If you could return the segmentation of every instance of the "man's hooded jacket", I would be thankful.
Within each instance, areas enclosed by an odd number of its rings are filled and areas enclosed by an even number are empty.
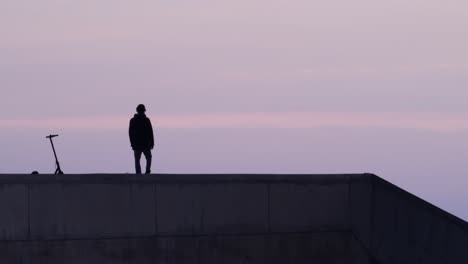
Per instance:
[[[129,135],[132,149],[135,150],[142,150],[140,151],[152,149],[154,146],[154,138],[152,126],[150,119],[146,117],[145,113],[139,113],[134,115],[134,117],[130,120],[129,131]]]

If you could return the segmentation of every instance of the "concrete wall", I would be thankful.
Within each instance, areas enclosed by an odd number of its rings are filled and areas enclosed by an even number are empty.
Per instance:
[[[166,236],[147,238],[132,238],[89,240],[48,240],[0,242],[0,263],[31,264],[90,264],[138,264],[161,263],[174,264],[237,263],[287,264],[291,263],[346,264],[367,264],[367,257],[359,248],[355,248],[356,244],[349,233],[337,232],[326,232],[326,233],[254,235],[210,236]]]
[[[351,221],[353,232],[362,245],[366,248],[376,263],[388,264],[393,263],[468,263],[467,247],[468,243],[468,224],[464,221],[449,214],[411,194],[373,175],[362,175],[351,179],[350,197],[352,214]]]
[[[356,245],[350,229],[349,190],[349,175],[314,175],[156,175],[146,176],[124,175],[22,175],[4,176],[0,177],[0,226],[0,263],[213,263],[366,263],[367,256]]]
[[[0,212],[5,212],[0,219],[0,240],[86,239],[173,235],[261,234],[279,232],[349,231],[348,176],[329,177],[325,176],[285,176],[286,180],[278,179],[271,180],[264,176],[245,175],[233,176],[195,176],[171,175],[150,176],[120,175],[64,175],[60,178],[46,175],[22,176],[0,177]]]
[[[464,250],[468,244],[467,223],[370,174],[355,175],[97,175],[0,175],[0,263],[205,263],[447,263],[468,263]]]

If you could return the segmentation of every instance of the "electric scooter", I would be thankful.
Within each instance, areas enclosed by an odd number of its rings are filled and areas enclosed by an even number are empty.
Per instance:
[[[50,135],[45,137],[50,140],[50,141],[53,151],[56,163],[56,169],[54,174],[64,174],[61,169],[60,166],[56,153],[52,138],[59,136],[57,135]]]

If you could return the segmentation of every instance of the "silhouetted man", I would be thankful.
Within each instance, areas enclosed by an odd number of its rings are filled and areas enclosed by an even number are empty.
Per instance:
[[[146,159],[146,174],[151,174],[151,167],[152,155],[151,150],[154,146],[154,138],[152,126],[150,119],[145,116],[146,109],[144,105],[141,104],[136,107],[137,115],[136,113],[132,119],[131,117],[129,128],[129,134],[131,146],[134,151],[136,173],[141,175],[141,170],[140,161],[142,153],[143,153]]]

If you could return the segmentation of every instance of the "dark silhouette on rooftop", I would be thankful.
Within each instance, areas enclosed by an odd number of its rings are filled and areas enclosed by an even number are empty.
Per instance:
[[[135,165],[135,169],[137,174],[141,174],[141,167],[140,163],[141,155],[144,154],[146,161],[146,169],[145,173],[150,175],[151,171],[152,154],[150,150],[154,148],[154,138],[152,126],[150,119],[145,115],[146,110],[145,105],[141,104],[136,107],[137,114],[135,114],[133,118],[131,118],[129,126],[129,135],[131,146],[134,151]]]
[[[61,169],[57,156],[53,142],[52,138],[59,136],[57,135],[48,135],[50,136],[46,136],[50,141],[54,155],[56,164],[56,169],[54,174],[64,174],[62,170]]]

